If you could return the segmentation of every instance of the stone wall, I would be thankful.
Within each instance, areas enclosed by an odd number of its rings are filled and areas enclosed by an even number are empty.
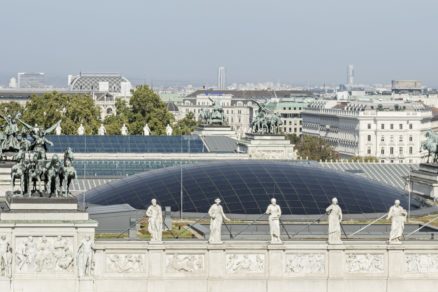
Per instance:
[[[438,284],[438,242],[429,241],[419,242],[410,242],[399,245],[388,245],[382,242],[347,242],[342,245],[328,245],[324,242],[308,242],[302,241],[288,242],[278,245],[270,245],[265,242],[226,242],[221,245],[212,245],[199,241],[178,241],[155,244],[139,241],[97,241],[93,277],[78,280],[76,269],[58,271],[49,269],[25,275],[16,272],[17,266],[13,268],[15,272],[9,285],[9,281],[4,282],[1,291],[52,291],[141,292],[146,291],[157,292],[161,291],[214,292],[239,292],[246,291],[255,292],[276,291],[300,292],[335,291],[374,292],[387,291],[408,292],[417,291],[421,292],[436,291]],[[17,288],[7,290],[6,286]]]

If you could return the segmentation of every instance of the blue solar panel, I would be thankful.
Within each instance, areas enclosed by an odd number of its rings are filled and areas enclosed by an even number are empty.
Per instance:
[[[54,143],[54,146],[49,146],[48,151],[57,153],[64,152],[67,147],[71,147],[75,153],[175,153],[186,152],[195,153],[208,152],[202,140],[197,135],[185,136],[73,136],[62,135],[58,136],[47,136],[48,139]]]

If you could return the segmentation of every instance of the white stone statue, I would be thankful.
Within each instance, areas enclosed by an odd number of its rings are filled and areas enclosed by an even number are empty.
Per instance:
[[[81,123],[77,131],[78,135],[84,135],[85,133],[85,129],[82,123]]]
[[[395,199],[395,203],[389,210],[387,218],[388,220],[391,219],[391,228],[389,240],[389,243],[394,244],[399,244],[401,243],[401,239],[403,235],[403,232],[407,214],[406,210],[401,206],[400,205],[400,201]]]
[[[104,125],[102,124],[101,124],[98,130],[98,135],[103,136],[106,134],[106,129]]]
[[[2,235],[0,238],[0,276],[4,276],[9,277],[11,276],[12,266],[12,250],[10,244],[7,240],[6,236]]]
[[[56,136],[57,134],[58,136],[61,135],[62,132],[61,123],[58,123],[58,124],[55,129]]]
[[[230,219],[225,216],[222,206],[220,205],[221,201],[218,197],[214,202],[216,202],[210,208],[208,212],[208,213],[210,217],[210,228],[209,243],[222,243],[221,238],[221,231],[223,220],[230,221]]]
[[[166,135],[168,136],[172,136],[173,131],[172,127],[168,124],[167,123],[166,130]]]
[[[277,205],[275,197],[271,199],[271,203],[267,208],[267,209],[265,213],[269,215],[269,223],[271,239],[271,243],[282,243],[280,236],[281,236],[280,227],[280,225],[281,209],[279,205]]]
[[[151,204],[146,211],[146,216],[149,218],[148,223],[148,230],[151,235],[151,242],[161,242],[162,240],[163,219],[161,206],[157,204],[157,200],[152,198],[151,203]]]
[[[332,200],[332,204],[326,209],[326,213],[328,214],[328,243],[331,244],[342,244],[341,237],[341,231],[342,211],[340,207],[339,207],[337,198],[333,198]]]
[[[35,258],[36,270],[38,272],[40,272],[49,268],[50,264],[48,264],[52,261],[52,257],[51,252],[49,248],[49,244],[47,239],[44,235],[40,240],[37,246],[37,253]]]
[[[126,136],[128,135],[128,129],[126,125],[127,124],[123,124],[123,127],[122,125],[120,132],[121,130],[121,135]]]
[[[93,262],[94,254],[94,244],[92,240],[90,235],[87,235],[82,241],[79,246],[78,248],[77,255],[77,264],[79,277],[91,276],[91,271]]]
[[[150,134],[150,129],[148,125],[149,124],[146,124],[143,129],[143,132],[144,136],[149,136]]]

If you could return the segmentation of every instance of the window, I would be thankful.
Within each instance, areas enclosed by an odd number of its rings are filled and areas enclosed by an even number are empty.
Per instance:
[[[292,130],[293,129],[289,128],[289,132],[292,132]]]
[[[403,155],[403,147],[399,147],[399,155]]]
[[[409,147],[409,154],[413,154],[413,147]]]
[[[371,124],[368,124],[368,129],[371,129]]]
[[[289,121],[289,125],[292,125],[292,121]]]
[[[402,130],[403,128],[403,124],[399,124],[399,129]]]
[[[385,140],[383,134],[381,137],[381,142],[384,142]]]
[[[390,129],[393,130],[394,129],[394,125],[392,124],[390,124]]]
[[[394,147],[390,147],[390,155],[393,155],[394,153]]]
[[[367,139],[369,143],[371,140],[371,135],[368,135]]]
[[[383,124],[381,124],[381,129],[384,130],[385,129],[385,125]]]
[[[291,107],[287,108],[290,110],[291,110]]]
[[[403,136],[401,134],[399,137],[399,142],[403,142]]]
[[[409,129],[413,129],[413,125],[411,124],[409,124]]]
[[[367,149],[367,154],[370,155],[371,153],[371,149],[369,146]]]
[[[394,141],[394,137],[392,134],[390,137],[390,142],[393,143]]]
[[[412,134],[410,137],[409,135],[409,141],[412,142],[413,140]]]
[[[385,160],[382,160],[379,162],[384,163],[385,163]]]
[[[385,154],[385,150],[382,146],[381,150],[381,154],[384,155]]]
[[[286,107],[283,107],[283,110],[286,110]]]

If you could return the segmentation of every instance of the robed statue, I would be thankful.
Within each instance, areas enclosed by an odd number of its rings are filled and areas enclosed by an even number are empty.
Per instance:
[[[267,209],[265,213],[269,215],[269,223],[271,239],[271,243],[281,243],[280,224],[280,218],[282,213],[280,207],[277,203],[275,198],[271,198],[271,203],[267,208]]]
[[[394,205],[390,208],[388,213],[387,220],[391,220],[391,228],[389,240],[389,243],[393,244],[397,244],[401,243],[401,239],[403,235],[404,227],[407,215],[407,213],[405,209],[400,205],[400,201],[396,199]]]
[[[223,220],[229,221],[231,220],[225,216],[227,215],[224,214],[222,206],[220,205],[221,201],[218,197],[217,199],[215,199],[214,203],[210,208],[208,212],[208,214],[210,217],[210,228],[209,243],[215,244],[220,243],[222,243],[221,238],[221,231]]]
[[[338,206],[338,202],[337,198],[333,198],[332,200],[332,204],[326,209],[326,213],[328,214],[328,243],[331,244],[340,244],[342,243],[341,238],[341,223],[343,215],[342,216],[342,211],[339,205]]]

